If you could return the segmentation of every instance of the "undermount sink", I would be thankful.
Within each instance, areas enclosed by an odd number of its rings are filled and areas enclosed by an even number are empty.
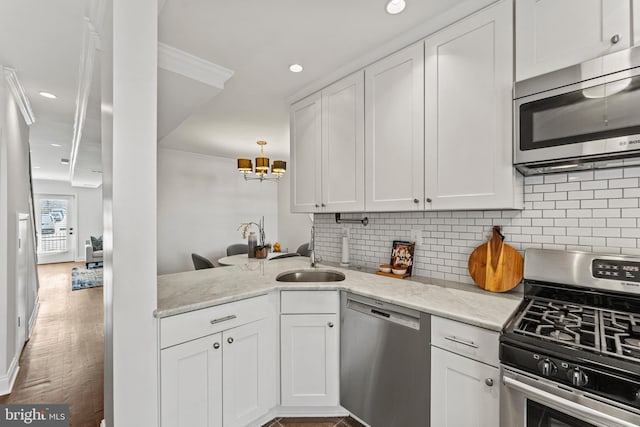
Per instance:
[[[333,282],[345,280],[345,275],[341,272],[330,270],[298,270],[296,271],[291,271],[282,273],[277,276],[275,280],[282,282]]]

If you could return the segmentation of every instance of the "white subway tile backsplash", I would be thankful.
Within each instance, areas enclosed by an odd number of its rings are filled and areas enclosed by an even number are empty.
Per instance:
[[[562,183],[567,182],[567,175],[565,174],[552,174],[548,175],[544,175],[544,182],[545,184],[554,183]]]
[[[638,178],[623,178],[625,179],[620,179],[610,180],[609,183],[609,188],[637,188],[638,186]]]
[[[420,211],[388,213],[367,212],[369,226],[351,225],[350,253],[353,264],[373,268],[389,260],[393,239],[408,240],[413,229],[422,230],[424,244],[416,246],[414,275],[449,279],[465,283],[473,283],[467,271],[467,259],[474,248],[490,239],[492,225],[500,225],[505,236],[505,242],[517,249],[540,248],[640,255],[640,186],[640,165],[621,169],[596,170],[524,177],[524,191],[525,209],[521,211]],[[341,224],[336,224],[334,214],[316,214],[316,250],[324,260],[338,262],[341,256]],[[360,218],[363,214],[354,212],[343,217]]]
[[[596,180],[603,179],[614,179],[621,178],[623,177],[623,173],[622,169],[601,169],[603,170],[599,170],[595,171],[594,176]]]
[[[558,184],[556,186],[556,191],[576,191],[580,190],[581,186],[582,185],[578,182],[568,182],[570,183]]]

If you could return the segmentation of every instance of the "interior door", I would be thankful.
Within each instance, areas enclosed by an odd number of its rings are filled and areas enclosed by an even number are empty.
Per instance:
[[[77,241],[75,237],[75,196],[67,195],[35,194],[36,212],[37,242],[38,264],[65,262],[70,262],[75,260]]]
[[[28,270],[27,247],[28,249],[28,228],[29,214],[18,214],[18,220],[17,265],[16,277],[17,281],[17,323],[17,334],[16,338],[17,348],[21,350],[26,340],[27,334],[27,292]]]

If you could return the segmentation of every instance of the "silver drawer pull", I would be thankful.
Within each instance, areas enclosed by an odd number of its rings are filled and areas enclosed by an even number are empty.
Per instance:
[[[454,336],[445,336],[444,338],[447,340],[474,348],[478,348],[478,344],[477,346],[473,341],[466,341],[458,338]]]
[[[238,316],[234,315],[231,315],[220,318],[211,320],[210,323],[211,325],[235,319]]]

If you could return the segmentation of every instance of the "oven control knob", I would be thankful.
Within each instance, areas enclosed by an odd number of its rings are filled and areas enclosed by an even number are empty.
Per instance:
[[[557,367],[554,362],[547,358],[539,362],[538,367],[543,376],[547,376],[547,377],[555,375],[557,371]]]
[[[573,369],[568,371],[568,375],[573,385],[577,387],[581,387],[587,385],[587,384],[589,380],[588,376],[579,368],[577,367]]]
[[[635,392],[634,397],[635,402],[639,402],[640,404],[640,389],[639,389]]]

